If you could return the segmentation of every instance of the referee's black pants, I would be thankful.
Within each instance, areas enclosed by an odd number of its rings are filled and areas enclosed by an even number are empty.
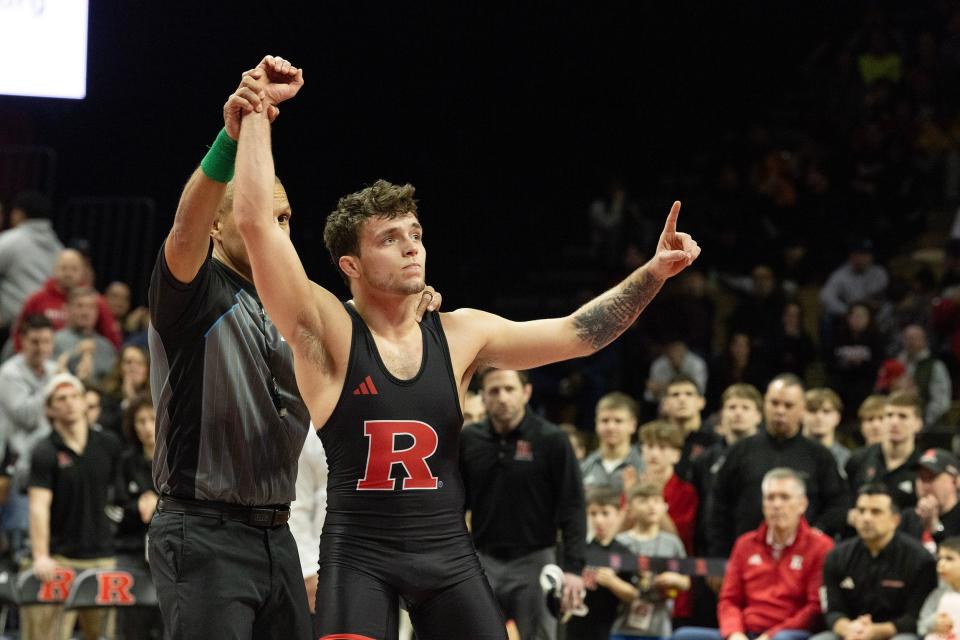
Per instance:
[[[261,640],[274,639],[309,640],[312,635],[311,622],[296,545],[287,525],[270,528],[260,528],[227,519],[168,512],[156,513],[149,529],[148,555],[151,571],[157,590],[167,638],[173,640]]]

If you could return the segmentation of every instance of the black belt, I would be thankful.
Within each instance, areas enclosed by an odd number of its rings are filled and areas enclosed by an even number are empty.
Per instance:
[[[211,502],[195,501],[180,499],[162,495],[158,503],[158,511],[219,518],[223,518],[262,528],[271,528],[285,524],[290,519],[290,505],[282,505],[274,507],[249,507]]]

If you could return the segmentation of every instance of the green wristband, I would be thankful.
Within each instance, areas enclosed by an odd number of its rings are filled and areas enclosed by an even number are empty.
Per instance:
[[[237,142],[230,138],[224,128],[220,132],[200,164],[203,173],[212,180],[223,183],[228,183],[234,177],[234,168],[237,149]]]

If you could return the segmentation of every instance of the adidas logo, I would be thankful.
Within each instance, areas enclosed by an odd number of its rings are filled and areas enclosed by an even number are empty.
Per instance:
[[[353,395],[378,395],[378,391],[371,377],[368,375],[360,384],[357,388],[353,390]]]

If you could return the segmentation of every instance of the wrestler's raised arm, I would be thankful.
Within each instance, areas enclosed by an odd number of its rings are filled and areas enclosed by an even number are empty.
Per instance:
[[[350,340],[326,340],[327,336],[350,336],[350,320],[340,301],[330,292],[309,280],[290,237],[289,211],[274,207],[275,179],[270,127],[267,111],[244,113],[239,137],[234,182],[234,214],[236,224],[246,246],[254,282],[267,314],[294,351],[296,371],[301,389],[312,388],[311,382],[317,376],[328,377],[344,367]],[[261,86],[267,104],[296,95],[303,84],[302,71],[283,59],[267,56],[258,68],[262,70]],[[315,398],[303,397],[313,412]]]
[[[473,365],[465,369],[471,372],[477,367],[490,366],[515,370],[532,368],[568,359],[590,355],[609,344],[629,327],[658,292],[666,280],[689,266],[700,255],[700,248],[690,235],[676,231],[681,202],[675,202],[668,215],[655,254],[651,260],[636,270],[619,284],[586,304],[567,317],[523,322],[513,322],[492,314],[470,309],[462,309],[446,315],[444,324],[451,329],[463,349],[456,349],[459,353],[477,354]]]

